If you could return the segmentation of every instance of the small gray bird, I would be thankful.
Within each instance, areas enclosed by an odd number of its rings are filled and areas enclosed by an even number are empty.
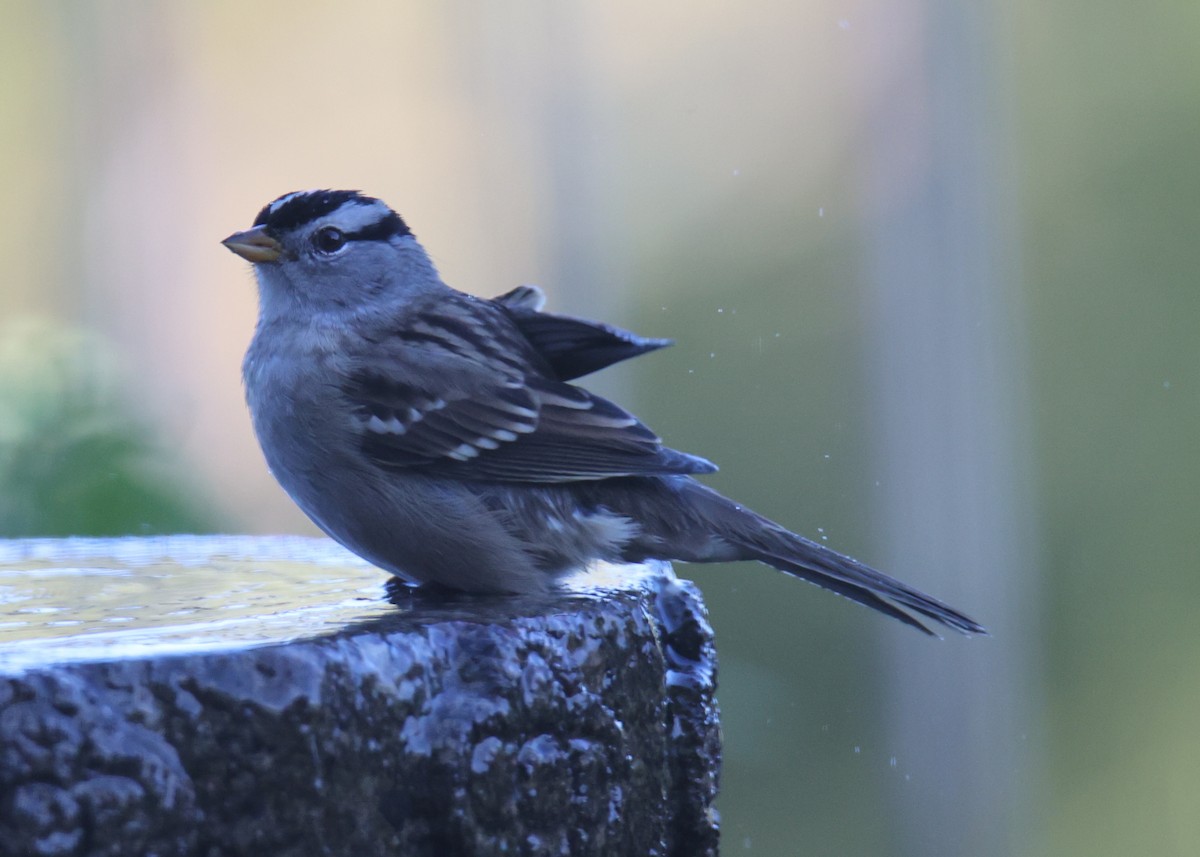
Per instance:
[[[225,238],[224,246],[255,265],[261,312],[242,370],[254,428],[271,472],[302,510],[328,535],[372,563],[410,581],[481,593],[544,592],[557,577],[596,559],[631,563],[651,558],[704,562],[759,560],[932,634],[912,612],[965,633],[986,633],[980,625],[956,610],[850,558],[793,533],[694,480],[717,468],[702,458],[665,447],[657,435],[622,408],[570,382],[581,376],[671,343],[642,337],[604,324],[542,312],[543,295],[534,287],[523,287],[487,301],[447,287],[404,221],[382,201],[351,191],[321,190],[286,194],[260,210],[252,228]]]

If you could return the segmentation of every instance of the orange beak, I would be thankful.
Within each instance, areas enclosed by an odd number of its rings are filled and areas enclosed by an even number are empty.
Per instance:
[[[277,262],[283,252],[283,246],[266,232],[266,226],[259,226],[248,230],[235,233],[221,242],[226,248],[239,256],[253,263]]]

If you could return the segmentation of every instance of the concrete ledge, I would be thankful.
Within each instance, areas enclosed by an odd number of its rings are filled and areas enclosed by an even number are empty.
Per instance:
[[[549,598],[433,598],[384,581],[385,575],[322,539],[169,537],[152,539],[0,541],[0,853],[16,855],[484,855],[715,855],[719,730],[715,697],[715,652],[700,596],[663,565],[603,568]]]

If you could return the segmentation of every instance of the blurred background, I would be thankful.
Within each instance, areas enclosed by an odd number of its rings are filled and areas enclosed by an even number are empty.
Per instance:
[[[721,802],[726,855],[1188,855],[1200,853],[1200,636],[1195,632],[1200,600],[1200,289],[1200,5],[858,0],[474,4],[7,0],[0,42],[0,482],[0,535],[313,531],[265,472],[242,401],[239,364],[254,323],[256,297],[247,265],[218,244],[282,192],[311,187],[359,187],[397,207],[455,287],[488,296],[529,281],[546,287],[554,311],[600,318],[679,344],[588,383],[630,404],[673,445],[722,464],[709,483],[784,523],[958,605],[992,629],[991,638],[932,640],[762,567],[678,567],[702,585],[718,637],[726,759]]]

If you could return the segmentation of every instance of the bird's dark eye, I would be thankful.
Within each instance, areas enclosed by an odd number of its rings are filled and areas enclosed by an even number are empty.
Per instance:
[[[326,254],[331,254],[335,253],[344,247],[347,239],[341,230],[331,226],[322,228],[314,234],[312,241],[314,247],[320,252]]]

